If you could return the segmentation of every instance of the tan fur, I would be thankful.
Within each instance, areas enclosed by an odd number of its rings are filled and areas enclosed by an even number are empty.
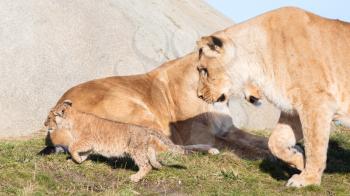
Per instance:
[[[205,37],[203,42],[199,40],[199,59],[198,68],[207,70],[207,75],[200,74],[198,90],[198,95],[208,102],[214,102],[221,96],[232,96],[245,97],[244,84],[248,81],[252,81],[266,98],[284,112],[279,123],[273,131],[269,141],[270,150],[274,155],[301,170],[301,174],[296,174],[288,181],[287,185],[297,187],[320,183],[322,174],[326,166],[326,159],[331,120],[341,119],[346,125],[349,121],[350,108],[350,24],[342,21],[326,19],[297,8],[282,8],[264,14],[240,24],[231,27],[211,35],[223,41],[221,50],[213,50],[208,46],[214,42],[208,43],[208,37]],[[305,152],[305,161],[301,151],[296,149],[295,143],[304,138]],[[209,47],[213,52],[220,51],[219,55],[205,54]]]
[[[263,97],[262,93],[258,87],[251,82],[249,80],[244,86],[243,90],[244,92],[244,98],[249,102],[255,105],[260,105],[261,103],[261,99],[263,99]]]
[[[143,178],[153,167],[159,169],[161,165],[156,158],[157,152],[171,151],[169,152],[184,154],[185,151],[183,147],[174,144],[166,137],[154,130],[139,126],[115,122],[108,120],[99,118],[91,114],[83,113],[77,111],[65,102],[56,106],[49,114],[53,117],[51,125],[53,125],[51,133],[52,142],[56,145],[63,145],[68,147],[68,150],[74,160],[78,163],[82,163],[91,154],[100,154],[106,157],[120,157],[128,155],[132,158],[139,167],[139,171],[130,177],[132,181],[137,182]],[[67,137],[59,137],[63,135]]]
[[[75,108],[80,111],[93,114],[99,117],[115,121],[139,125],[152,128],[160,131],[171,139],[174,143],[186,145],[191,144],[208,144],[220,147],[230,147],[238,153],[244,156],[251,156],[259,154],[266,154],[267,150],[267,139],[255,136],[240,130],[236,129],[232,126],[232,121],[227,111],[221,111],[208,104],[196,96],[196,91],[198,80],[197,63],[198,57],[197,53],[192,53],[176,60],[167,62],[154,70],[145,74],[130,76],[118,76],[99,79],[83,83],[68,90],[60,99],[57,104],[61,103],[67,99],[71,100],[74,104]],[[197,148],[204,150],[207,148]]]

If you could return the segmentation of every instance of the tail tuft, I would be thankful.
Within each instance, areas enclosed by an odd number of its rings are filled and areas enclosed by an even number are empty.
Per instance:
[[[203,144],[197,144],[193,145],[187,145],[182,147],[184,148],[186,152],[192,152],[194,151],[207,153],[213,155],[219,154],[221,152],[216,148],[212,147],[211,145]]]

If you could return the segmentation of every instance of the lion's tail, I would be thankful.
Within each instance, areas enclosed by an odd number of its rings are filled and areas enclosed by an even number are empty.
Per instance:
[[[215,148],[214,148],[210,145],[205,144],[185,145],[186,146],[181,145],[177,145],[172,142],[168,137],[157,132],[152,131],[151,136],[153,139],[153,143],[156,145],[156,149],[158,149],[158,151],[166,151],[177,154],[188,154],[194,151],[202,152],[212,154],[218,154],[219,150]]]

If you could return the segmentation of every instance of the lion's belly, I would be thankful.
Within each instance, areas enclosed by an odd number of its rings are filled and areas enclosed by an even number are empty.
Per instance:
[[[123,148],[119,146],[118,147],[108,146],[101,144],[100,145],[96,144],[94,147],[93,152],[95,154],[101,155],[108,158],[113,158],[124,157],[126,154],[126,149],[124,146]]]

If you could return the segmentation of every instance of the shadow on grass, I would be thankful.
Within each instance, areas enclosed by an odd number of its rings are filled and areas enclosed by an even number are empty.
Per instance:
[[[187,169],[187,167],[182,165],[176,164],[164,164],[162,163],[163,166],[177,169]]]
[[[56,152],[56,148],[53,146],[47,146],[45,147],[44,147],[41,151],[37,153],[37,155],[42,156],[44,156],[55,153]]]
[[[134,171],[138,171],[138,167],[132,159],[128,157],[114,158],[106,158],[102,156],[98,155],[92,155],[87,159],[89,160],[100,163],[104,163],[110,166],[114,169],[126,169]],[[187,169],[186,167],[181,165],[175,164],[164,164],[162,161],[161,164],[166,167],[169,167],[179,169]]]
[[[288,165],[281,161],[277,159],[264,159],[261,163],[259,167],[260,167],[260,170],[266,173],[269,173],[271,177],[277,180],[281,180],[285,181],[287,180],[294,174],[300,173],[298,170],[288,166]]]
[[[108,158],[98,155],[90,155],[88,159],[94,162],[107,164],[108,165],[114,169],[126,169],[134,171],[138,171],[138,167],[133,160],[129,157],[112,158]],[[39,152],[37,155],[44,156],[49,154],[56,153],[56,151],[55,147],[52,147],[48,146]],[[162,166],[169,167],[177,169],[187,169],[187,167],[181,165],[175,164],[165,164],[161,161]],[[70,156],[67,152],[65,153],[69,156]],[[67,157],[68,160],[71,157]],[[58,152],[61,153],[63,152]]]
[[[325,173],[350,173],[350,150],[342,147],[340,142],[335,140],[330,140],[329,145],[327,156],[327,165]],[[296,169],[290,167],[285,163],[277,159],[264,159],[260,165],[260,170],[266,173],[269,173],[271,177],[277,180],[287,180],[294,174],[300,173],[300,171]]]
[[[127,157],[115,158],[106,158],[102,156],[98,155],[90,155],[88,159],[94,162],[101,163],[108,165],[114,169],[126,169],[134,171],[138,171],[138,167],[131,158]]]
[[[209,144],[220,150],[229,150],[241,158],[249,160],[255,160],[267,157],[270,154],[267,145],[267,138],[263,136],[259,136],[243,130],[236,127],[233,123],[231,116],[226,114],[218,113],[206,112],[187,119],[170,123],[169,127],[171,131],[171,139],[174,143],[182,145],[203,144]]]
[[[327,166],[325,172],[328,173],[350,173],[350,149],[347,149],[343,148],[340,142],[335,140],[330,140],[329,144],[327,162]]]

